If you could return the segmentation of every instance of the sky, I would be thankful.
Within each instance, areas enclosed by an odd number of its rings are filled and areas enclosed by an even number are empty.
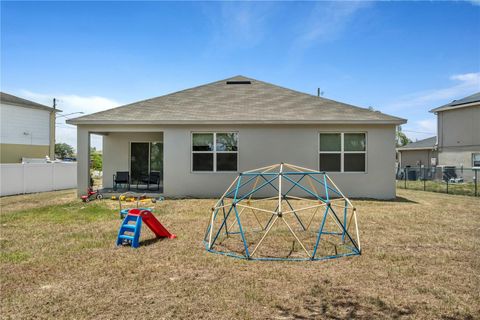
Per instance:
[[[480,1],[432,2],[139,2],[9,2],[1,1],[0,87],[2,91],[48,105],[56,98],[64,114],[57,119],[57,142],[64,142],[76,146],[76,127],[64,123],[65,119],[79,115],[67,115],[76,112],[90,113],[172,92],[237,75],[242,75],[312,94],[320,87],[324,97],[363,107],[371,107],[382,112],[409,119],[402,129],[413,141],[436,135],[436,118],[429,110],[480,90]],[[101,140],[97,137],[91,141],[95,147],[101,148]]]

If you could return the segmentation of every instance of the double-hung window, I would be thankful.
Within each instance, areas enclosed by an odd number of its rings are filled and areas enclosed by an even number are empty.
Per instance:
[[[238,133],[234,132],[224,132],[206,133],[201,132],[197,133],[192,133],[192,172],[226,172],[237,171],[238,163]]]
[[[326,133],[320,133],[319,142],[319,171],[336,172],[366,172],[366,133]]]

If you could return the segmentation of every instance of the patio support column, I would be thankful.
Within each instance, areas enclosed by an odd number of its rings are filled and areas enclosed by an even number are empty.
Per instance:
[[[77,125],[77,194],[79,197],[83,194],[85,194],[87,189],[89,185],[89,170],[90,148],[90,134],[88,130]]]

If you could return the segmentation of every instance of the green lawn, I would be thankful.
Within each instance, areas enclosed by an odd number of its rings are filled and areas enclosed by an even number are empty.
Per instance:
[[[168,229],[177,235],[178,239],[155,241],[152,233],[146,229],[142,232],[142,246],[136,249],[114,246],[120,221],[113,200],[85,204],[63,193],[63,200],[52,206],[48,200],[34,202],[35,194],[17,202],[14,197],[2,198],[0,271],[2,319],[61,318],[109,318],[259,319],[476,319],[480,313],[480,202],[478,198],[399,189],[397,201],[352,200],[358,210],[363,253],[361,256],[314,262],[273,262],[245,261],[208,253],[204,249],[202,240],[214,200],[168,200],[156,205],[155,214]]]

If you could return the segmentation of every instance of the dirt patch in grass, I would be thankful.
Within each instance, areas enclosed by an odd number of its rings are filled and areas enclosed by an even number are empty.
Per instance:
[[[109,200],[85,204],[77,200],[42,207],[1,210],[1,252],[0,269],[2,318],[115,318],[278,319],[476,319],[480,313],[480,251],[480,199],[399,189],[399,201],[354,200],[358,212],[363,252],[361,256],[314,262],[271,262],[247,261],[206,253],[202,241],[214,200],[169,200],[155,205],[155,214],[167,228],[179,237],[174,240],[155,240],[153,234],[145,227],[142,232],[142,246],[137,249],[113,246],[120,223],[115,203]]]

